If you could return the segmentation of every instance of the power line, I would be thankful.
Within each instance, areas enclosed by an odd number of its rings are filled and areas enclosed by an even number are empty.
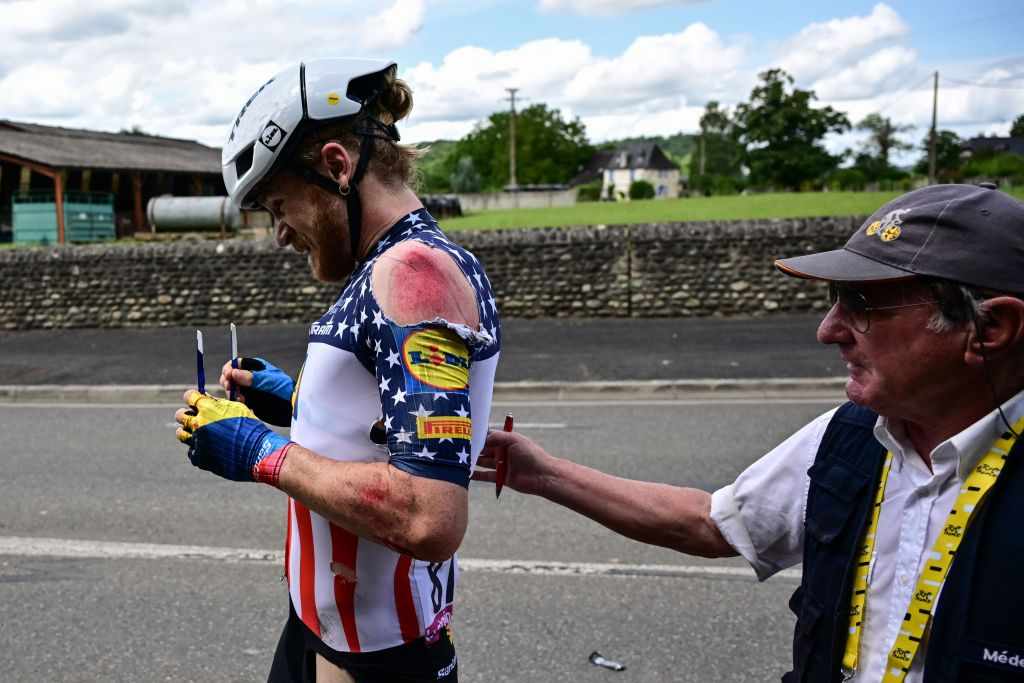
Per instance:
[[[889,99],[887,103],[877,109],[877,112],[880,114],[886,111],[893,106],[905,95],[919,89],[933,79],[933,74],[929,74],[910,87],[899,90]]]
[[[942,76],[942,80],[958,85],[972,87],[985,88],[1008,91],[1024,91],[1024,85],[1020,86],[1012,87],[1003,86],[989,83],[985,83],[971,82],[946,76]]]

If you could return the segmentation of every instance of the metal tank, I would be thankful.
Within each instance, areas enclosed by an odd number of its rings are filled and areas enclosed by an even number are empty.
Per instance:
[[[147,219],[152,232],[210,231],[218,230],[223,234],[249,224],[236,209],[232,208],[227,196],[160,196],[150,199],[147,208]]]

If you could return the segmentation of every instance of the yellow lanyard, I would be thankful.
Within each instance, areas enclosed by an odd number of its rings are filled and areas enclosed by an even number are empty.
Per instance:
[[[918,579],[900,631],[888,657],[882,683],[901,683],[908,672],[922,638],[929,624],[935,600],[944,581],[968,524],[985,496],[995,483],[1003,467],[1004,462],[1017,437],[1007,431],[978,462],[963,485],[951,511],[930,553],[925,567]],[[865,610],[867,590],[870,578],[878,520],[893,457],[892,452],[888,452],[874,503],[871,520],[858,555],[851,602],[849,628],[842,665],[844,681],[857,671],[859,647]],[[1013,431],[1019,434],[1024,428],[1024,417],[1014,425]]]

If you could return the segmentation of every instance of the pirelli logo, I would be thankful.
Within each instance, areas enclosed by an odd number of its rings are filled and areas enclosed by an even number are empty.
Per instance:
[[[417,426],[417,437],[421,439],[440,439],[444,438],[470,440],[472,435],[472,420],[468,417],[456,417],[418,417],[416,422]]]

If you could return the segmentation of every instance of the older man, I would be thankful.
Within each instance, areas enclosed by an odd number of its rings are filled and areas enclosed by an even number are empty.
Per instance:
[[[326,282],[344,282],[337,300],[310,326],[304,367],[295,380],[262,358],[225,365],[220,382],[227,388],[239,386],[243,402],[220,400],[192,390],[176,416],[193,464],[230,480],[263,482],[288,494],[285,566],[291,609],[268,677],[275,683],[337,680],[368,682],[457,681],[457,661],[448,628],[459,569],[454,554],[467,528],[469,472],[484,440],[501,335],[489,283],[476,257],[448,240],[410,188],[416,151],[399,145],[396,124],[412,109],[412,92],[396,75],[396,64],[371,60],[319,60],[293,66],[270,79],[244,104],[223,150],[224,180],[233,201],[244,208],[263,207],[274,216],[278,243],[308,255],[314,277]],[[290,440],[271,430],[262,421],[291,428]]]
[[[1024,419],[1024,204],[990,186],[942,185],[907,193],[881,208],[838,250],[776,261],[776,266],[789,275],[828,282],[832,306],[817,331],[820,342],[836,345],[847,364],[849,402],[815,419],[744,471],[735,482],[713,493],[617,478],[550,455],[521,435],[492,432],[479,462],[490,467],[500,458],[508,458],[508,486],[565,505],[631,538],[703,556],[743,555],[762,580],[802,561],[803,581],[789,604],[797,615],[792,670],[783,681],[931,682],[1024,680],[1024,536],[1019,529],[1024,516],[1024,447],[1016,444]],[[494,480],[494,472],[480,471],[477,479]]]

